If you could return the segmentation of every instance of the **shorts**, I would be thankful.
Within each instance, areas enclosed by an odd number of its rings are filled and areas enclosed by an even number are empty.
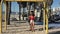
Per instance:
[[[34,24],[34,20],[30,20],[30,24]]]

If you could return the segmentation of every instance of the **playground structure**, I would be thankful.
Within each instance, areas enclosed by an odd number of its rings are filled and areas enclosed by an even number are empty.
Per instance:
[[[49,9],[49,7],[50,9],[53,1],[54,0],[0,0],[0,8],[1,6],[0,11],[0,33],[2,33],[2,3],[6,4],[5,5],[5,25],[4,23],[5,27],[5,31],[7,29],[7,25],[10,25],[10,19],[11,7],[11,2],[17,2],[18,3],[20,7],[18,8],[22,7],[20,6],[21,2],[42,2],[43,4],[43,8],[42,6],[43,12],[43,18],[44,28],[44,30],[46,26],[46,34],[48,34],[48,17],[49,13],[48,15]],[[19,10],[19,15],[20,15],[20,11]],[[20,16],[19,17],[20,20]],[[46,23],[46,24],[45,25],[45,23]]]

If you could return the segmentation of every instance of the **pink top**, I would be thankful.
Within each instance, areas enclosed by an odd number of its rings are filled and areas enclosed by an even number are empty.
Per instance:
[[[30,15],[32,16],[29,16],[30,21],[31,20],[34,20],[34,16]]]

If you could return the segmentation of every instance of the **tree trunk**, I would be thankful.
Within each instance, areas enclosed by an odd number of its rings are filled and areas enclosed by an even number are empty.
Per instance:
[[[19,22],[21,20],[20,17],[21,11],[21,7],[19,3]]]
[[[11,8],[11,2],[8,2],[8,25],[10,25],[10,20]]]

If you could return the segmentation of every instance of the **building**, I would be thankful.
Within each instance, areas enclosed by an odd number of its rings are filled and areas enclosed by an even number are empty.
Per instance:
[[[60,15],[60,7],[56,7],[54,8],[53,9],[53,14]]]

